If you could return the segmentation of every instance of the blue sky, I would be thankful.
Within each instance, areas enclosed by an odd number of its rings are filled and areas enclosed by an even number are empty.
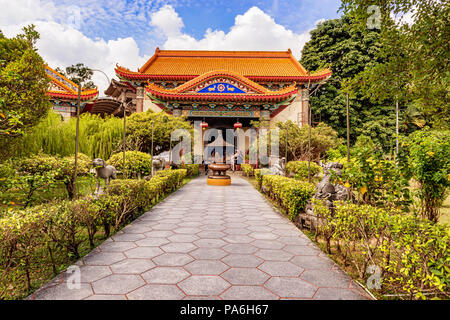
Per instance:
[[[34,23],[41,37],[37,45],[40,54],[51,67],[64,67],[81,62],[92,68],[104,70],[112,79],[116,63],[135,70],[150,58],[156,48],[178,50],[184,49],[195,50],[284,50],[291,49],[295,57],[299,59],[304,45],[310,38],[310,32],[320,20],[337,18],[342,14],[338,12],[340,5],[340,0],[211,0],[207,1],[201,0],[81,0],[77,1],[61,0],[0,0],[0,28],[6,36],[13,36],[20,32],[22,27]],[[102,91],[108,84],[102,74],[95,74],[94,79]]]
[[[87,11],[80,28],[85,35],[93,39],[100,38],[107,40],[120,38],[133,37],[138,43],[142,54],[148,53],[149,47],[148,42],[149,36],[153,38],[152,33],[159,32],[150,26],[151,14],[166,5],[172,6],[183,21],[183,32],[197,39],[202,39],[207,29],[228,31],[235,23],[235,16],[243,14],[255,6],[274,18],[277,23],[296,33],[301,33],[313,28],[316,22],[321,19],[331,19],[339,16],[340,0],[291,0],[287,1],[277,0],[201,0],[197,1],[187,0],[148,1],[132,0],[126,0],[122,2],[101,0],[95,1],[72,1],[64,0],[59,2],[59,6],[68,6],[75,5]]]

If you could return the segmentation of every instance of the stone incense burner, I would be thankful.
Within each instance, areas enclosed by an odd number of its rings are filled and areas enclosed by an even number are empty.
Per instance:
[[[227,186],[231,184],[231,180],[230,176],[226,175],[226,171],[230,169],[231,165],[226,164],[222,163],[216,163],[209,165],[208,168],[213,171],[213,174],[208,176],[207,180],[207,184],[210,185],[223,186]]]

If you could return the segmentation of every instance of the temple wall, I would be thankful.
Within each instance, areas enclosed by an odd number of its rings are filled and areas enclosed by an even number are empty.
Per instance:
[[[151,110],[156,113],[158,113],[162,111],[162,109],[156,105],[146,96],[144,99],[143,104],[143,111],[146,112],[147,110]]]
[[[274,127],[277,122],[284,122],[289,120],[299,125],[301,127],[304,122],[304,111],[302,107],[302,105],[301,94],[299,93],[298,95],[292,103],[282,111],[270,120],[270,127]]]

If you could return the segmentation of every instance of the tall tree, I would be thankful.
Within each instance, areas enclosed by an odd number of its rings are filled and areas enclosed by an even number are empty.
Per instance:
[[[54,70],[65,76],[72,81],[77,84],[82,84],[84,88],[88,89],[92,89],[96,87],[94,83],[91,79],[93,74],[93,71],[82,63],[79,63],[74,65],[68,66],[64,71],[58,67]]]
[[[356,23],[352,25],[352,30],[358,30],[366,34],[371,32],[367,27],[370,20],[375,19],[380,30],[380,51],[379,55],[383,60],[369,67],[361,77],[361,81],[365,86],[368,93],[376,99],[403,99],[414,102],[414,108],[422,113],[424,118],[429,120],[434,128],[450,128],[449,92],[450,34],[450,2],[446,0],[374,0],[369,3],[364,0],[343,0],[342,8],[345,13],[353,17]]]
[[[379,55],[380,48],[379,39],[379,32],[375,31],[364,33],[351,28],[352,21],[347,15],[338,19],[328,20],[318,25],[316,29],[311,32],[311,40],[303,47],[301,62],[308,70],[315,70],[322,67],[331,67],[333,74],[332,78],[318,90],[317,95],[311,97],[311,106],[314,120],[318,120],[327,123],[337,131],[340,137],[346,137],[346,99],[343,84],[354,78],[368,66],[381,62]],[[350,97],[350,135],[352,142],[361,134],[370,136],[372,140],[381,144],[386,150],[394,146],[393,136],[395,132],[395,105],[392,100],[381,103],[371,100],[360,90],[354,90]]]
[[[39,120],[46,116],[51,106],[48,99],[47,92],[49,81],[45,71],[44,62],[37,52],[35,45],[40,36],[35,29],[34,24],[23,28],[23,33],[13,38],[6,38],[0,31],[0,114],[0,147],[2,150],[1,158],[5,157],[15,141],[13,137],[21,134],[23,130],[37,124]]]

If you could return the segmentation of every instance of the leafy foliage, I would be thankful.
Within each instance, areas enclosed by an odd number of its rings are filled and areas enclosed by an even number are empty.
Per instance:
[[[279,203],[287,212],[292,220],[301,212],[303,211],[307,203],[311,198],[315,192],[315,186],[310,183],[276,175],[264,175],[262,179],[262,186],[270,197]]]
[[[365,34],[371,33],[365,28],[370,14],[367,10],[368,5],[376,5],[380,10],[381,15],[379,40],[381,49],[377,55],[380,61],[368,67],[358,80],[368,95],[375,99],[396,99],[414,102],[415,106],[424,115],[424,119],[429,119],[433,126],[437,128],[448,128],[450,120],[448,81],[448,71],[450,50],[448,40],[450,36],[449,22],[450,12],[450,3],[446,1],[388,0],[377,0],[369,2],[362,0],[342,0],[342,7],[343,11],[353,17],[356,23],[352,24],[352,30],[357,30]],[[412,16],[409,22],[401,18],[408,15]]]
[[[0,33],[0,128],[0,146],[3,151],[1,157],[6,158],[15,144],[13,137],[21,134],[23,130],[37,124],[41,118],[45,117],[50,109],[50,105],[47,94],[47,90],[49,81],[45,71],[44,62],[37,52],[35,46],[36,39],[39,39],[39,35],[35,30],[33,25],[23,28],[23,33],[13,38],[6,38]]]
[[[246,164],[245,163],[241,164],[241,167],[243,172],[245,176],[250,177],[254,175],[254,169],[250,164]]]
[[[14,298],[14,294],[18,296],[17,288],[24,282],[26,288],[18,294],[27,295],[34,286],[34,281],[39,273],[47,272],[49,279],[58,273],[58,269],[80,256],[80,249],[85,243],[93,247],[96,234],[103,227],[106,238],[110,233],[112,227],[116,231],[147,210],[150,206],[159,201],[161,196],[179,186],[186,175],[186,169],[167,170],[148,181],[142,180],[115,180],[105,189],[106,193],[97,198],[87,197],[70,202],[66,201],[55,202],[44,205],[31,207],[24,210],[15,210],[0,218],[0,299],[7,299]]]
[[[414,133],[404,140],[402,148],[403,150],[403,159],[404,171],[407,176],[415,179],[419,184],[419,189],[418,196],[421,201],[420,214],[433,222],[437,222],[439,217],[439,208],[448,192],[450,185],[450,131],[437,131],[423,130]]]
[[[344,184],[349,188],[358,191],[358,202],[388,208],[395,207],[401,209],[407,210],[410,203],[409,181],[394,161],[383,159],[383,154],[381,148],[376,146],[369,137],[360,136],[352,150],[350,162],[345,161],[341,176],[334,179],[339,183]]]
[[[151,155],[143,152],[135,151],[126,151],[125,154],[126,161],[125,162],[126,166],[125,170],[125,174],[128,175],[132,174],[134,177],[147,175],[151,174],[152,168],[152,160]],[[112,165],[119,171],[124,172],[123,163],[123,153],[117,153],[112,155],[110,159],[108,160],[108,164]]]
[[[306,161],[291,161],[287,163],[286,168],[287,172],[293,174],[295,179],[302,180],[306,180],[308,177],[308,162]],[[311,161],[310,166],[310,173],[311,177],[312,177],[322,172],[323,172],[322,168],[317,164]]]
[[[130,150],[137,150],[142,152],[151,153],[152,139],[152,126],[154,123],[154,128],[153,133],[154,139],[153,143],[154,147],[154,155],[170,149],[170,140],[172,132],[178,129],[187,129],[193,133],[193,126],[184,118],[174,117],[164,112],[154,113],[150,110],[146,112],[132,114],[127,120],[127,127],[126,131],[127,137],[127,148]]]
[[[76,118],[72,118],[67,121],[61,121],[60,116],[54,113],[48,113],[50,114],[22,138],[16,148],[15,153],[16,157],[22,157],[41,152],[52,155],[63,156],[68,156],[75,153]],[[87,113],[80,116],[80,122],[79,151],[87,155],[92,158],[97,158],[108,159],[114,152],[119,150],[123,135],[123,123],[121,119],[113,117],[107,117],[103,118],[99,116]]]
[[[275,125],[279,130],[279,149],[280,155],[284,156],[286,151],[286,136],[288,137],[287,142],[287,158],[293,160],[308,160],[309,136],[309,126],[300,127],[291,121],[286,122],[279,122]],[[337,133],[329,126],[324,123],[320,123],[315,127],[311,127],[311,160],[318,162],[325,154],[327,150],[336,146],[339,144]]]
[[[314,210],[320,220],[318,235],[326,239],[328,254],[337,254],[342,258],[345,265],[353,265],[357,271],[360,279],[366,280],[370,274],[366,273],[368,266],[375,265],[381,267],[381,293],[393,293],[406,294],[406,299],[426,299],[425,293],[437,296],[448,296],[450,280],[448,271],[450,267],[450,259],[449,252],[450,238],[445,226],[441,226],[419,218],[405,215],[368,205],[360,205],[336,202],[334,210],[329,210],[321,200],[314,200]],[[333,243],[337,249],[333,253]]]
[[[96,88],[96,87],[93,81],[91,81],[93,75],[93,71],[82,63],[77,64],[66,67],[65,71],[57,67],[55,71],[65,76],[72,81],[78,85],[82,84],[84,88],[88,89],[92,89]]]

